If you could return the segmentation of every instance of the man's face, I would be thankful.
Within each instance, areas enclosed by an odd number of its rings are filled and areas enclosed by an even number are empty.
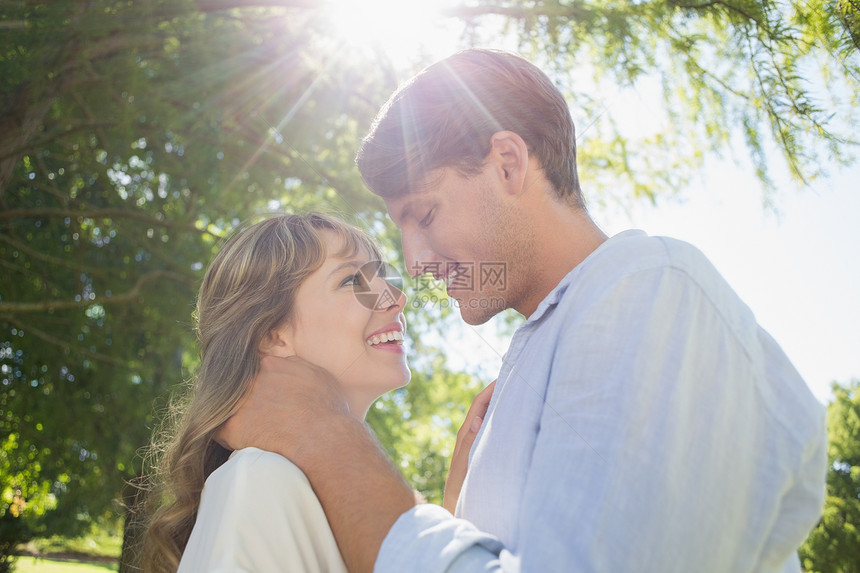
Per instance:
[[[473,325],[481,324],[511,305],[510,278],[511,270],[509,232],[503,232],[509,226],[503,199],[492,168],[475,176],[465,177],[452,168],[442,168],[429,173],[418,188],[399,197],[385,200],[390,215],[401,231],[405,263],[409,274],[414,277],[429,273],[446,283],[448,295],[456,301],[464,321]],[[414,300],[420,300],[420,293],[415,293]]]

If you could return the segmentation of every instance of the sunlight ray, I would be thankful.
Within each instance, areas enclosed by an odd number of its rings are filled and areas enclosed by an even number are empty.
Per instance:
[[[282,133],[282,130],[310,98],[319,83],[325,75],[331,63],[329,63],[319,70],[309,86],[304,91],[276,125],[268,124],[267,132],[263,139],[263,142],[247,160],[240,171],[239,171],[231,182],[231,185],[235,184],[242,172],[246,170],[257,161],[261,154],[273,143],[278,145],[285,144],[289,146],[307,165],[313,169],[312,165],[291,145],[286,141]]]

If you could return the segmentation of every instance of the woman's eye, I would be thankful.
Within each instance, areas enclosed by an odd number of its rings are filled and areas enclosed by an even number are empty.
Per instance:
[[[348,276],[342,281],[341,286],[354,286],[362,284],[363,278],[360,272],[356,273]]]
[[[431,208],[427,213],[423,219],[419,223],[421,227],[426,227],[432,222],[434,214],[435,214],[435,208]]]

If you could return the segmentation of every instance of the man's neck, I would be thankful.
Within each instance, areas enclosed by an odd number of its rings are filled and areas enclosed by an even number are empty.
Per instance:
[[[609,238],[596,224],[584,209],[569,207],[552,197],[548,197],[534,210],[535,216],[533,221],[536,232],[536,246],[541,260],[535,264],[534,281],[528,300],[518,305],[517,311],[528,317],[535,311],[540,303],[561,281],[567,274],[584,260]]]

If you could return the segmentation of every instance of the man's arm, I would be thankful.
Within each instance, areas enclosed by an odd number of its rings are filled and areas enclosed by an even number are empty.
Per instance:
[[[345,400],[332,376],[324,370],[296,358],[264,357],[252,393],[237,413],[227,422],[219,435],[219,440],[232,449],[253,446],[278,453],[294,462],[307,476],[323,507],[345,562],[350,571],[372,571],[380,545],[397,518],[415,505],[414,495],[399,472],[394,468],[365,425],[350,414]]]
[[[382,542],[399,516],[415,505],[414,493],[380,448],[364,424],[355,418],[340,415],[332,418],[331,423],[318,427],[307,455],[299,456],[295,463],[305,472],[320,500],[346,563],[350,571],[372,571]]]

